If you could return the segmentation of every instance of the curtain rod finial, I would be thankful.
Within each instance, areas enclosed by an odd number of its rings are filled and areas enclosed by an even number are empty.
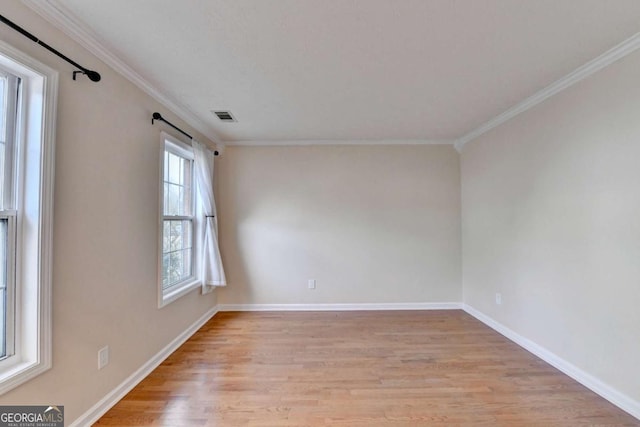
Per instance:
[[[90,80],[94,82],[98,82],[101,80],[101,76],[98,72],[90,70],[85,71],[85,73]]]

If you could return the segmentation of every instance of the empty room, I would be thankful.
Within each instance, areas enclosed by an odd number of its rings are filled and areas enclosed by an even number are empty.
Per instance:
[[[640,426],[640,0],[0,0],[0,427],[167,426]]]

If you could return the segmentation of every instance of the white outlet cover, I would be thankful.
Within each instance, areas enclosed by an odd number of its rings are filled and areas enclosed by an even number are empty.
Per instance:
[[[99,350],[98,355],[98,368],[99,370],[105,367],[109,362],[109,348],[110,347],[106,346]]]
[[[316,280],[314,279],[309,279],[308,282],[308,289],[315,289],[316,287]]]
[[[501,305],[502,301],[501,293],[496,293],[495,298],[496,303],[497,305]]]

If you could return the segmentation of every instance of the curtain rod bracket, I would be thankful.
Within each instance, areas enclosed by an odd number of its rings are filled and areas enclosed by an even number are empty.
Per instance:
[[[81,74],[85,75],[92,81],[97,82],[101,80],[101,78],[100,74],[94,71],[88,70],[83,70],[81,71],[74,71],[73,74],[73,78],[74,82],[76,80],[76,76],[77,74]]]

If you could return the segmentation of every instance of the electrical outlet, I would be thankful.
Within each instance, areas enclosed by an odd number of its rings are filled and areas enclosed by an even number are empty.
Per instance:
[[[109,348],[110,347],[106,346],[99,350],[98,355],[98,368],[99,370],[105,367],[109,362]]]
[[[495,301],[497,305],[501,305],[502,303],[502,298],[501,293],[496,293],[495,296]]]
[[[308,289],[315,289],[316,287],[316,280],[314,279],[309,279],[308,282]]]

